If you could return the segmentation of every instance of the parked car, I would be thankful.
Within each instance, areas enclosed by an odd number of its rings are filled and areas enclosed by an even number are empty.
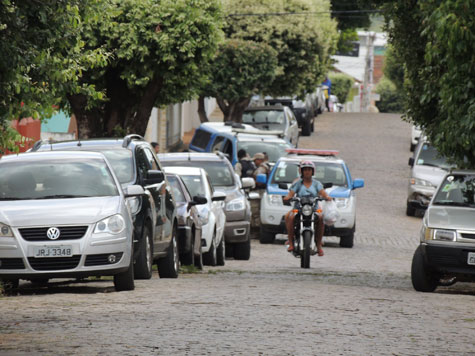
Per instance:
[[[11,287],[17,287],[19,279],[46,282],[51,278],[71,278],[93,276],[114,276],[114,286],[117,291],[134,290],[133,239],[133,225],[132,218],[125,198],[142,196],[145,192],[142,187],[135,185],[128,186],[123,193],[119,182],[110,165],[102,154],[93,152],[57,152],[56,151],[5,156],[0,159],[0,279]]]
[[[168,153],[159,155],[160,161],[164,167],[180,166],[195,167],[203,168],[208,174],[211,184],[216,191],[226,194],[225,204],[226,224],[224,233],[225,237],[227,255],[238,260],[249,260],[251,250],[250,235],[251,207],[246,195],[245,189],[249,189],[254,188],[255,183],[253,178],[242,178],[242,182],[235,173],[228,159],[221,153],[216,154],[210,153]]]
[[[176,204],[177,210],[178,230],[177,234],[180,259],[181,265],[193,265],[201,269],[203,268],[203,261],[201,248],[202,224],[196,205],[207,204],[206,198],[198,196],[192,197],[179,175],[166,173],[166,177],[171,187],[173,196]]]
[[[314,120],[315,116],[314,114],[315,108],[314,110],[312,103],[311,98],[308,94],[303,100],[297,97],[289,98],[291,97],[269,98],[265,99],[266,105],[276,105],[278,104],[289,107],[293,112],[298,122],[298,126],[301,127],[302,132],[302,136],[309,136],[314,130]]]
[[[412,153],[415,149],[417,145],[422,134],[422,129],[418,126],[413,124],[412,126],[411,133],[411,141],[410,150]]]
[[[244,124],[248,124],[261,130],[267,130],[272,132],[283,133],[283,137],[289,141],[293,145],[297,148],[299,136],[299,130],[297,121],[292,111],[286,106],[277,105],[275,106],[260,106],[250,107],[245,110],[243,114],[242,121]]]
[[[426,292],[431,292],[441,285],[448,286],[458,281],[463,282],[475,282],[475,171],[466,171],[456,170],[445,175],[429,205],[422,222],[422,228],[420,234],[420,244],[416,250],[412,261],[411,274],[412,284],[417,291]]]
[[[175,204],[173,200],[168,182],[165,178],[156,155],[150,144],[138,135],[129,135],[121,139],[95,139],[52,143],[39,141],[34,146],[32,151],[58,151],[62,150],[73,151],[95,151],[103,153],[108,159],[124,189],[131,185],[140,185],[145,189],[146,195],[136,197],[129,200],[129,204],[132,212],[134,225],[134,243],[135,279],[149,279],[152,275],[152,264],[156,262],[160,278],[177,278],[179,267],[179,257],[176,236],[178,227]]]
[[[418,211],[426,209],[436,189],[448,170],[451,166],[447,162],[446,158],[440,155],[435,147],[431,143],[426,140],[421,140],[420,144],[418,145],[413,157],[409,158],[409,164],[412,168],[411,175],[408,186],[408,192],[406,212],[407,216],[415,216]]]
[[[304,149],[292,149],[288,157],[283,157],[276,163],[267,180],[265,176],[257,175],[257,181],[267,183],[266,188],[261,200],[260,221],[261,219],[260,238],[260,243],[273,243],[276,234],[286,233],[284,216],[292,207],[283,203],[283,197],[287,195],[291,184],[299,177],[299,165],[302,160],[311,161],[315,164],[314,178],[318,180],[323,184],[332,183],[332,187],[325,190],[334,199],[340,216],[333,226],[325,226],[324,236],[340,236],[340,247],[352,247],[354,243],[354,235],[356,227],[356,200],[355,189],[364,187],[364,179],[352,179],[348,167],[342,159],[336,157],[337,151],[331,151]]]
[[[224,202],[226,195],[221,192],[215,191],[211,184],[209,176],[204,169],[184,166],[182,167],[170,167],[164,167],[165,172],[179,175],[182,179],[193,198],[197,196],[206,198],[207,204],[197,205],[202,226],[202,234],[201,245],[203,256],[203,261],[205,265],[216,266],[225,264],[225,250],[224,229],[226,221],[226,217],[224,211]]]
[[[321,87],[323,86],[319,86],[316,88],[315,95],[315,104],[317,112],[316,112],[315,116],[324,112],[326,108],[326,100],[323,88]]]
[[[266,152],[269,158],[269,162],[272,166],[281,156],[287,155],[286,149],[294,147],[286,140],[276,135],[272,134],[267,135],[262,130],[258,130],[249,125],[221,123],[217,122],[202,123],[199,128],[197,128],[189,146],[190,151],[197,152],[222,152],[231,162],[233,166],[238,162],[237,153],[240,149],[245,149],[248,154],[252,157],[255,153],[262,152]]]

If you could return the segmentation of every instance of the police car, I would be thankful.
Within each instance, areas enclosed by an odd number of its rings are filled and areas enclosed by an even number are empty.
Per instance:
[[[283,204],[283,198],[288,194],[288,190],[293,182],[299,177],[299,165],[302,160],[312,161],[316,167],[314,178],[318,180],[323,184],[328,183],[334,184],[326,190],[334,200],[339,212],[339,218],[333,226],[325,226],[324,236],[340,236],[340,247],[352,247],[356,223],[356,200],[355,189],[364,187],[364,179],[352,179],[348,167],[342,159],[336,157],[338,153],[337,151],[329,151],[306,149],[287,149],[288,155],[278,160],[267,179],[264,175],[257,175],[257,182],[266,183],[266,190],[262,197],[260,215],[261,224],[260,231],[260,243],[273,243],[276,234],[286,234],[284,216],[292,207]]]

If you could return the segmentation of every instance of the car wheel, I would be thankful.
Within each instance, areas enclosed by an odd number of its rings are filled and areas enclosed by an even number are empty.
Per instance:
[[[266,244],[273,243],[275,239],[275,234],[268,232],[262,229],[262,227],[261,227],[259,236],[259,240],[261,244]]]
[[[152,239],[149,227],[146,226],[145,228],[140,242],[138,258],[135,262],[134,270],[135,278],[138,279],[150,279],[152,276],[153,254],[152,249]]]
[[[410,146],[410,152],[414,152],[416,145],[411,143]]]
[[[426,264],[424,259],[424,255],[422,251],[422,247],[419,245],[414,254],[411,267],[411,278],[412,284],[415,290],[421,292],[433,292],[436,288],[438,284],[438,279],[437,277]]]
[[[312,120],[311,128],[311,132],[314,132],[315,126],[315,119]]]
[[[130,291],[135,289],[134,278],[134,263],[133,252],[134,250],[132,245],[129,267],[127,271],[114,275],[114,286],[116,291]]]
[[[342,236],[340,236],[340,247],[347,248],[352,248],[354,244],[354,231],[350,232],[352,233]]]
[[[217,232],[215,232],[211,242],[211,245],[209,251],[203,255],[203,261],[205,265],[214,266],[216,266],[217,262],[217,251],[215,243],[216,233]]]
[[[11,293],[19,287],[19,280],[18,278],[15,278],[11,279],[0,279],[0,281],[3,286],[3,290],[7,295]]]
[[[243,242],[234,244],[234,253],[233,255],[234,259],[239,260],[248,260],[250,259],[251,249],[251,242],[249,238],[246,242]]]
[[[406,215],[409,216],[415,216],[416,212],[416,209],[410,206],[408,202],[407,204],[406,211]]]
[[[302,136],[310,136],[311,132],[311,124],[309,120],[305,120],[302,125]]]
[[[195,236],[191,236],[190,246],[190,250],[187,252],[183,253],[180,257],[180,261],[182,265],[194,265],[195,263],[194,246],[195,248]]]
[[[176,237],[176,227],[173,228],[172,237],[168,249],[166,257],[159,259],[157,264],[158,268],[159,276],[161,278],[177,278],[179,271],[179,258],[178,247]]]
[[[226,265],[225,264],[225,259],[226,255],[225,250],[225,245],[224,236],[223,236],[219,245],[218,244],[217,253],[217,265],[222,266]]]
[[[234,248],[233,244],[230,243],[226,243],[225,251],[226,257],[227,258],[234,257]]]

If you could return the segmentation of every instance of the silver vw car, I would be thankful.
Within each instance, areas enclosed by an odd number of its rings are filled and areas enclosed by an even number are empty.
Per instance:
[[[127,197],[143,194],[143,188],[138,186],[130,186],[125,196],[107,160],[101,153],[91,152],[41,152],[6,156],[0,158],[0,278],[5,286],[17,287],[19,279],[24,279],[45,283],[51,278],[73,278],[105,275],[114,276],[114,286],[117,291],[134,289],[133,259],[131,259],[133,226],[130,212],[126,202]]]

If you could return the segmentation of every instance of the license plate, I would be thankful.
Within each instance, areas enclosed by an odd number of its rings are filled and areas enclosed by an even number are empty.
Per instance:
[[[467,263],[470,265],[475,265],[475,252],[468,252],[468,258]]]
[[[62,246],[48,246],[34,247],[33,253],[35,258],[59,257],[72,257],[72,246],[66,246],[60,245]]]

